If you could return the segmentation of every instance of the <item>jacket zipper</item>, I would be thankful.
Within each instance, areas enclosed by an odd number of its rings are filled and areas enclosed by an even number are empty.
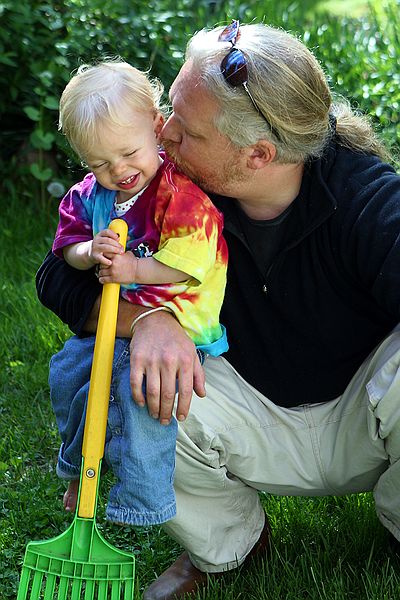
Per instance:
[[[333,206],[329,214],[323,216],[320,220],[313,224],[311,228],[307,230],[296,240],[280,251],[271,264],[268,269],[264,277],[264,281],[263,283],[262,290],[267,296],[269,289],[267,283],[272,270],[282,258],[284,254],[290,250],[298,245],[315,230],[323,223],[336,211],[337,207]]]

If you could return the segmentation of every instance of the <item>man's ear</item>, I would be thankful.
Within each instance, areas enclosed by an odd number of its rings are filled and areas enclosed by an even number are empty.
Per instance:
[[[270,142],[266,140],[260,140],[255,144],[248,147],[247,164],[248,168],[255,170],[263,168],[270,163],[273,162],[276,156],[276,149],[275,145]]]
[[[155,116],[154,119],[154,130],[157,140],[158,143],[159,141],[159,137],[164,124],[165,120],[163,116],[159,111]]]

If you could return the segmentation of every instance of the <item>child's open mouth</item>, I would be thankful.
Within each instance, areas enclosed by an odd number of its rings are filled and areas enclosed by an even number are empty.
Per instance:
[[[135,174],[137,175],[133,175],[117,183],[118,187],[127,190],[131,189],[136,186],[138,182],[140,177],[140,173]]]

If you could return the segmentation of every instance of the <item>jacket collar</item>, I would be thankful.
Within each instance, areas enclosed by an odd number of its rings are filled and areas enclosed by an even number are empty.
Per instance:
[[[296,232],[289,247],[297,244],[333,214],[337,207],[337,202],[331,188],[330,182],[337,153],[337,146],[336,142],[331,142],[322,157],[309,162],[305,166],[300,192],[293,202],[293,217],[296,223]],[[236,214],[236,199],[219,196],[211,196],[214,202],[224,215],[224,225],[225,229],[241,239],[243,238]]]

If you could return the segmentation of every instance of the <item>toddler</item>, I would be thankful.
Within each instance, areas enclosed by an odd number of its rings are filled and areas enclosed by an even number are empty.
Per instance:
[[[205,194],[175,167],[157,145],[164,120],[160,105],[162,85],[125,62],[108,61],[92,66],[82,66],[66,87],[60,100],[60,127],[72,147],[90,171],[83,180],[71,188],[61,202],[53,252],[77,269],[96,269],[100,283],[121,282],[121,297],[132,303],[171,312],[190,336],[202,358],[208,354],[216,356],[227,350],[226,332],[219,322],[219,314],[224,295],[227,263],[227,247],[222,235],[223,217]],[[116,338],[105,450],[105,459],[118,480],[110,491],[106,514],[110,521],[135,525],[159,524],[172,518],[176,513],[173,481],[177,421],[162,425],[132,400],[129,379],[129,339]],[[64,502],[73,507],[79,477],[85,412],[95,336],[80,338],[73,336],[51,360],[49,381],[52,402],[62,440],[57,466],[57,475],[71,482]],[[108,228],[110,221],[118,216],[128,223],[127,252],[119,245],[118,236]]]

